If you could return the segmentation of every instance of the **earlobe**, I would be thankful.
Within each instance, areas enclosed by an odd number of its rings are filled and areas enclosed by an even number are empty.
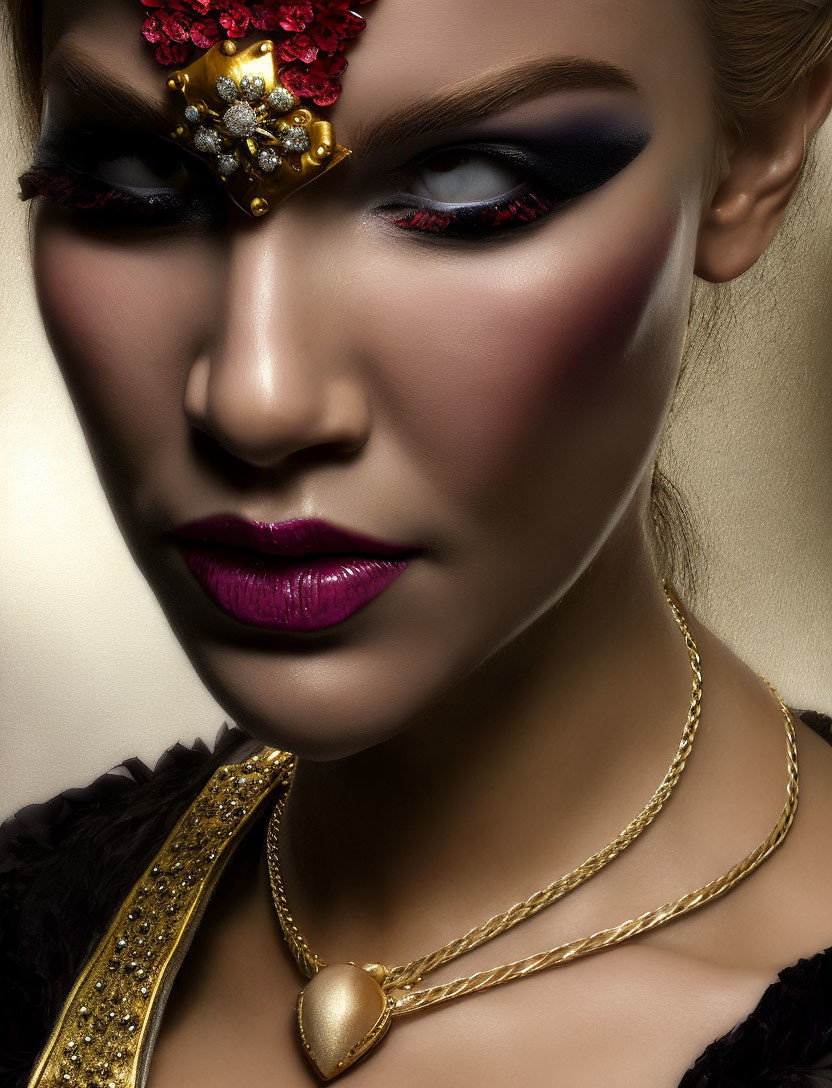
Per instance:
[[[702,214],[698,238],[694,273],[709,282],[726,282],[743,274],[759,259],[779,230],[787,207],[801,176],[809,143],[832,108],[832,65],[824,63],[796,88],[785,103],[747,122],[743,135],[732,150],[724,173]]]

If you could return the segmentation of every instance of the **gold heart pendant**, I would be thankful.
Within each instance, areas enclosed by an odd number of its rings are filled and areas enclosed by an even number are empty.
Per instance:
[[[298,997],[297,1013],[301,1039],[306,1054],[318,1075],[325,1081],[331,1080],[355,1063],[383,1037],[390,1024],[392,1004],[374,977],[361,967],[351,963],[322,967]]]

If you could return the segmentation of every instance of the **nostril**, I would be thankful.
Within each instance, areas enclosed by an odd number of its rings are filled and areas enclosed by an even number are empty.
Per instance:
[[[363,445],[339,443],[306,447],[277,457],[230,449],[221,436],[213,433],[209,427],[193,427],[189,435],[189,443],[194,456],[207,470],[233,486],[240,489],[274,483],[276,477],[291,472],[310,470],[316,465],[346,460],[357,455]]]
[[[209,472],[238,489],[244,489],[263,482],[263,474],[268,470],[270,479],[274,472],[245,460],[227,449],[209,430],[202,428],[193,428],[188,436],[191,449],[197,462]]]
[[[188,376],[184,393],[184,413],[193,430],[204,435],[197,445],[203,455],[208,454],[213,444],[235,460],[260,469],[274,468],[289,458],[307,463],[311,460],[340,459],[353,455],[367,443],[370,430],[370,416],[366,392],[359,382],[342,374],[326,375],[307,367],[293,367],[291,377],[284,371],[282,382],[276,383],[273,369],[263,370],[262,364],[228,366],[226,361],[202,357],[194,363]]]
[[[184,411],[187,419],[193,426],[203,428],[207,419],[208,401],[208,389],[210,374],[210,363],[207,357],[203,356],[195,361],[189,372],[184,393]]]

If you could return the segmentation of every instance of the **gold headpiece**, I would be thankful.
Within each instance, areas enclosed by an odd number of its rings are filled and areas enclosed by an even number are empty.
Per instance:
[[[222,179],[232,200],[248,214],[259,217],[351,153],[335,141],[331,126],[316,110],[333,105],[341,91],[340,77],[348,63],[344,55],[347,43],[361,33],[367,23],[351,6],[362,7],[371,0],[259,0],[140,0],[146,11],[141,34],[154,48],[157,62],[174,70],[168,78],[168,88],[185,99],[173,136],[196,154],[205,157]],[[266,38],[243,48],[239,42],[256,30],[265,33]]]
[[[301,108],[300,100],[281,82],[273,42],[266,39],[240,50],[232,40],[219,43],[184,69],[173,72],[168,81],[169,89],[182,95],[185,102],[183,122],[172,135],[209,160],[227,186],[233,202],[253,216],[262,216],[296,190],[342,161],[351,152],[335,142],[331,125],[310,108]]]

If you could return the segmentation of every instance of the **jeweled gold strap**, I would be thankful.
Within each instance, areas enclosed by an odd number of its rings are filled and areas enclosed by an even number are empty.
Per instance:
[[[285,752],[265,747],[241,762],[220,767],[182,816],[150,865],[134,886],[74,985],[28,1084],[32,1088],[141,1088],[155,1031],[154,1012],[160,1011],[211,891],[260,807],[286,779],[293,757]]]

